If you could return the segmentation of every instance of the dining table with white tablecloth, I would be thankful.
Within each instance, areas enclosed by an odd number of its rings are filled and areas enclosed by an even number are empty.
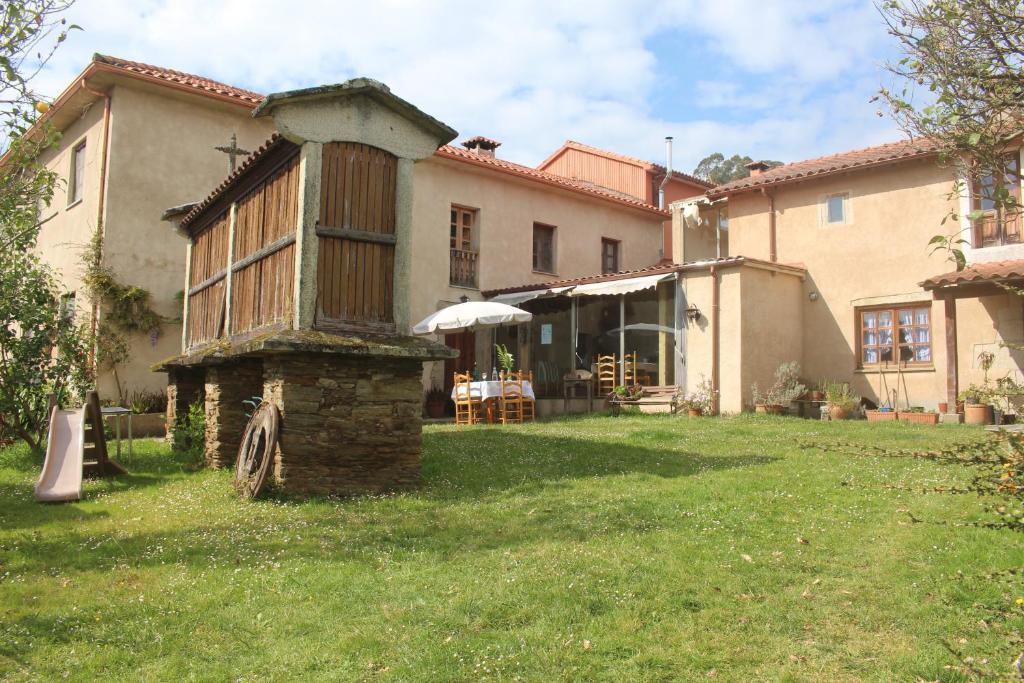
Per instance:
[[[502,391],[502,380],[482,380],[470,382],[470,390],[472,398],[480,400],[485,407],[485,415],[487,423],[495,423],[499,418],[499,412],[496,405],[500,402]],[[535,400],[535,394],[531,382],[523,379],[522,386],[522,391],[524,398]],[[466,389],[464,384],[461,388],[457,385],[452,391],[451,397],[453,401],[457,399],[457,391]]]

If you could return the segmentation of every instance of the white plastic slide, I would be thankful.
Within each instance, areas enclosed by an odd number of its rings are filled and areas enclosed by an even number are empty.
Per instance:
[[[85,407],[77,410],[64,410],[54,409],[51,414],[46,455],[41,475],[35,487],[35,496],[37,501],[46,502],[77,500],[82,497],[82,480],[84,453],[84,435]]]

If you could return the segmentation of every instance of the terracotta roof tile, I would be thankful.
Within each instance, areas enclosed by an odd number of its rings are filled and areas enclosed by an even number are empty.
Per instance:
[[[930,290],[943,287],[1018,279],[1024,278],[1024,260],[1007,260],[972,264],[960,271],[955,271],[931,277],[918,284],[925,289]]]
[[[94,62],[111,66],[133,73],[158,79],[195,89],[195,90],[235,99],[249,105],[255,105],[263,100],[264,96],[258,93],[232,86],[200,76],[156,66],[96,53],[93,57]]]
[[[548,172],[517,164],[501,159],[480,155],[465,149],[444,145],[435,152],[435,156],[467,162],[510,174],[618,203],[657,214],[666,218],[670,216],[669,212],[658,209],[647,203],[625,195]]]
[[[907,140],[870,147],[788,164],[772,168],[760,174],[740,179],[715,187],[708,192],[708,196],[714,198],[787,182],[793,182],[867,166],[889,163],[935,154],[936,146],[931,140],[924,138],[913,140]]]
[[[804,268],[797,265],[777,263],[741,256],[733,256],[678,263],[663,263],[629,271],[564,279],[539,283],[533,283],[490,290],[480,292],[487,298],[501,294],[542,289],[548,289],[611,281],[690,270],[700,270],[715,265],[728,266],[749,263],[767,266],[800,275],[806,272]]]

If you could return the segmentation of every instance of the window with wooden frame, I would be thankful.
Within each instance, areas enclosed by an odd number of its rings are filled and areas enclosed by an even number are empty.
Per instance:
[[[534,271],[551,274],[555,274],[555,233],[556,227],[539,223],[533,223],[533,254],[532,267]]]
[[[919,365],[928,366],[932,364],[932,348],[930,304],[923,303],[907,306],[857,309],[856,315],[858,323],[858,357],[860,367],[880,367],[899,362],[907,366]]]
[[[76,203],[82,199],[84,191],[86,141],[83,140],[72,149],[70,173],[68,185],[68,206]]]
[[[972,248],[980,248],[1021,242],[1021,217],[1018,212],[1021,199],[1021,183],[1019,159],[1019,151],[1004,156],[1004,166],[1000,173],[990,173],[975,177],[972,181],[971,199],[973,212],[977,212],[972,227]],[[998,175],[1002,175],[1002,180],[997,182]]]
[[[474,236],[477,220],[477,210],[452,204],[450,211],[450,284],[462,287],[477,287],[477,262],[478,256],[476,246],[478,236]]]
[[[619,263],[619,257],[620,241],[606,238],[602,238],[601,242],[602,274],[606,274],[619,272],[620,268]]]

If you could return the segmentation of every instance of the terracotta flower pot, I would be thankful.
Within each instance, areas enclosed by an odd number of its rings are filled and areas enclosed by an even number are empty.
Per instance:
[[[845,420],[849,418],[850,414],[850,409],[837,405],[828,405],[828,413],[831,420]]]
[[[918,424],[934,425],[938,424],[939,413],[915,412],[900,412],[897,414],[898,420],[911,423]]]
[[[757,404],[755,407],[755,412],[759,414],[782,415],[785,413],[785,406],[772,404]]]
[[[429,418],[436,419],[443,418],[445,413],[445,401],[435,400],[426,402],[426,411]]]
[[[964,406],[965,424],[982,425],[987,425],[992,423],[993,418],[991,406],[984,404],[968,404]]]
[[[871,422],[894,421],[897,419],[897,414],[895,411],[867,410],[865,413],[868,421]]]
[[[940,414],[944,414],[948,412],[948,402],[939,402],[937,407]]]
[[[693,417],[698,417],[702,415],[702,409],[698,408],[688,408],[687,411],[688,416]]]

